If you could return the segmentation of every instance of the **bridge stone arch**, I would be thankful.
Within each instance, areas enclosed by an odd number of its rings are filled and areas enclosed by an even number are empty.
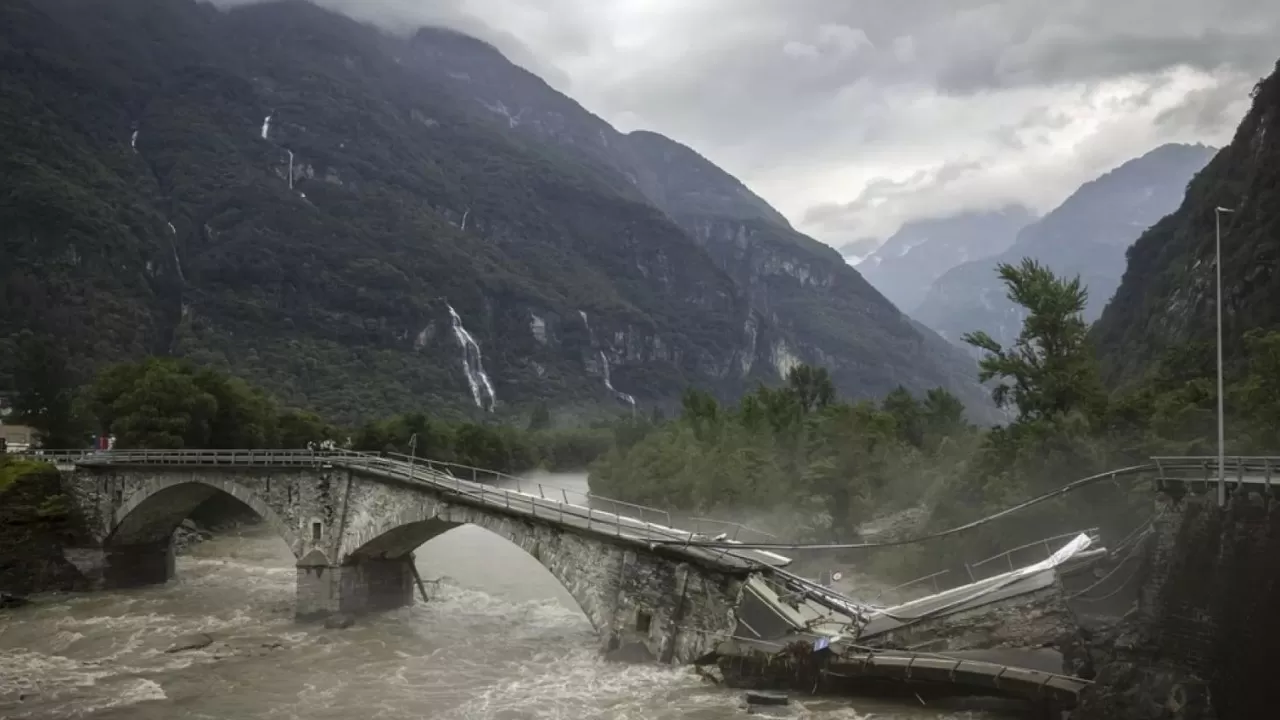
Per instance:
[[[198,477],[162,475],[152,477],[137,485],[114,513],[115,520],[110,527],[103,542],[104,547],[136,546],[167,542],[176,528],[202,504],[219,493],[232,497],[250,509],[282,538],[296,558],[302,546],[299,536],[261,496],[230,477],[202,472]]]
[[[614,630],[617,583],[609,574],[625,551],[578,534],[513,516],[507,516],[479,508],[431,500],[425,500],[392,513],[365,512],[358,515],[344,535],[340,556],[342,564],[349,567],[381,561],[401,562],[407,569],[415,550],[428,541],[450,530],[466,525],[482,528],[519,548],[545,568],[566,589],[597,633],[608,634]]]
[[[133,458],[126,455],[118,462],[83,462],[66,484],[89,533],[88,544],[67,551],[67,558],[96,586],[120,588],[162,583],[174,575],[172,532],[199,504],[220,493],[236,499],[264,519],[290,547],[297,562],[296,618],[305,621],[412,605],[416,591],[412,551],[431,538],[461,525],[475,525],[511,542],[537,560],[573,597],[608,649],[623,649],[628,657],[652,657],[663,662],[684,662],[703,655],[738,624],[734,613],[751,568],[648,543],[607,522],[590,525],[558,505],[500,507],[493,496],[460,495],[454,488],[408,477],[399,470],[281,452],[280,456],[220,456]]]

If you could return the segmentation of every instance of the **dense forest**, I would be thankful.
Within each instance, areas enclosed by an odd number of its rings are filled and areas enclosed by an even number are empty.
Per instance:
[[[502,424],[451,421],[419,412],[393,416],[349,427],[328,421],[314,412],[283,407],[273,396],[239,378],[180,359],[154,357],[104,368],[89,384],[77,386],[71,380],[68,358],[50,346],[47,339],[29,334],[20,339],[18,372],[23,390],[15,396],[15,418],[36,428],[44,448],[85,448],[97,434],[114,436],[116,448],[178,449],[183,448],[249,449],[258,448],[302,448],[325,445],[360,451],[416,453],[422,457],[514,473],[540,468],[551,470],[581,469],[610,447],[649,425],[650,419],[620,415],[617,420],[601,420],[584,427],[555,428],[546,405],[537,406],[526,428]]]

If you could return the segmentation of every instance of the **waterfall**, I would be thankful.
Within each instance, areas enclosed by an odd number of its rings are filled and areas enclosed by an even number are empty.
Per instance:
[[[609,361],[604,351],[600,351],[599,355],[602,363],[604,382],[606,388],[612,392],[620,399],[628,403],[634,410],[636,406],[636,402],[633,396],[619,391],[615,389],[611,381],[611,374]]]
[[[461,224],[460,231],[465,231],[470,210],[470,208],[467,208],[461,220]]]
[[[489,378],[483,367],[480,345],[464,327],[460,316],[452,306],[446,303],[451,317],[453,331],[462,351],[462,365],[472,395],[477,407],[492,412],[496,403],[496,395]],[[488,401],[486,406],[485,397]]]
[[[170,222],[168,226],[171,232],[171,238],[170,242],[176,271],[180,280],[185,282],[185,277],[180,262],[178,251],[175,240],[172,236],[176,236],[176,227]]]
[[[294,189],[294,154],[291,150],[285,149],[289,157],[289,188]]]
[[[264,120],[261,131],[261,136],[263,140],[269,139],[270,124],[272,119],[273,115],[268,115]]]
[[[134,130],[131,137],[131,147],[136,154],[137,140],[139,135],[139,131]]]

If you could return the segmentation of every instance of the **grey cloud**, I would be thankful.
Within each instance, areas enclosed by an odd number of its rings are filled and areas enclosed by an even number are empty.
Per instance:
[[[1182,102],[1161,112],[1154,120],[1157,126],[1173,129],[1189,129],[1195,132],[1207,133],[1219,128],[1237,118],[1245,103],[1249,85],[1252,80],[1246,76],[1241,76],[1234,82],[1227,82],[1211,87],[1196,90],[1187,94]]]
[[[834,234],[854,223],[864,212],[873,211],[888,201],[932,189],[945,188],[964,181],[965,177],[982,170],[982,164],[971,159],[952,162],[946,162],[935,168],[920,170],[903,180],[880,177],[868,182],[861,192],[853,200],[842,203],[824,203],[809,208],[803,215],[803,223],[823,227]]]

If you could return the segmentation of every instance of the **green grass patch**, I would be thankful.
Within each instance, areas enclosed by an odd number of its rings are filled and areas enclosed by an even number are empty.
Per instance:
[[[17,484],[19,480],[28,475],[38,474],[50,468],[47,464],[28,460],[0,455],[0,494],[4,493],[11,487]]]

